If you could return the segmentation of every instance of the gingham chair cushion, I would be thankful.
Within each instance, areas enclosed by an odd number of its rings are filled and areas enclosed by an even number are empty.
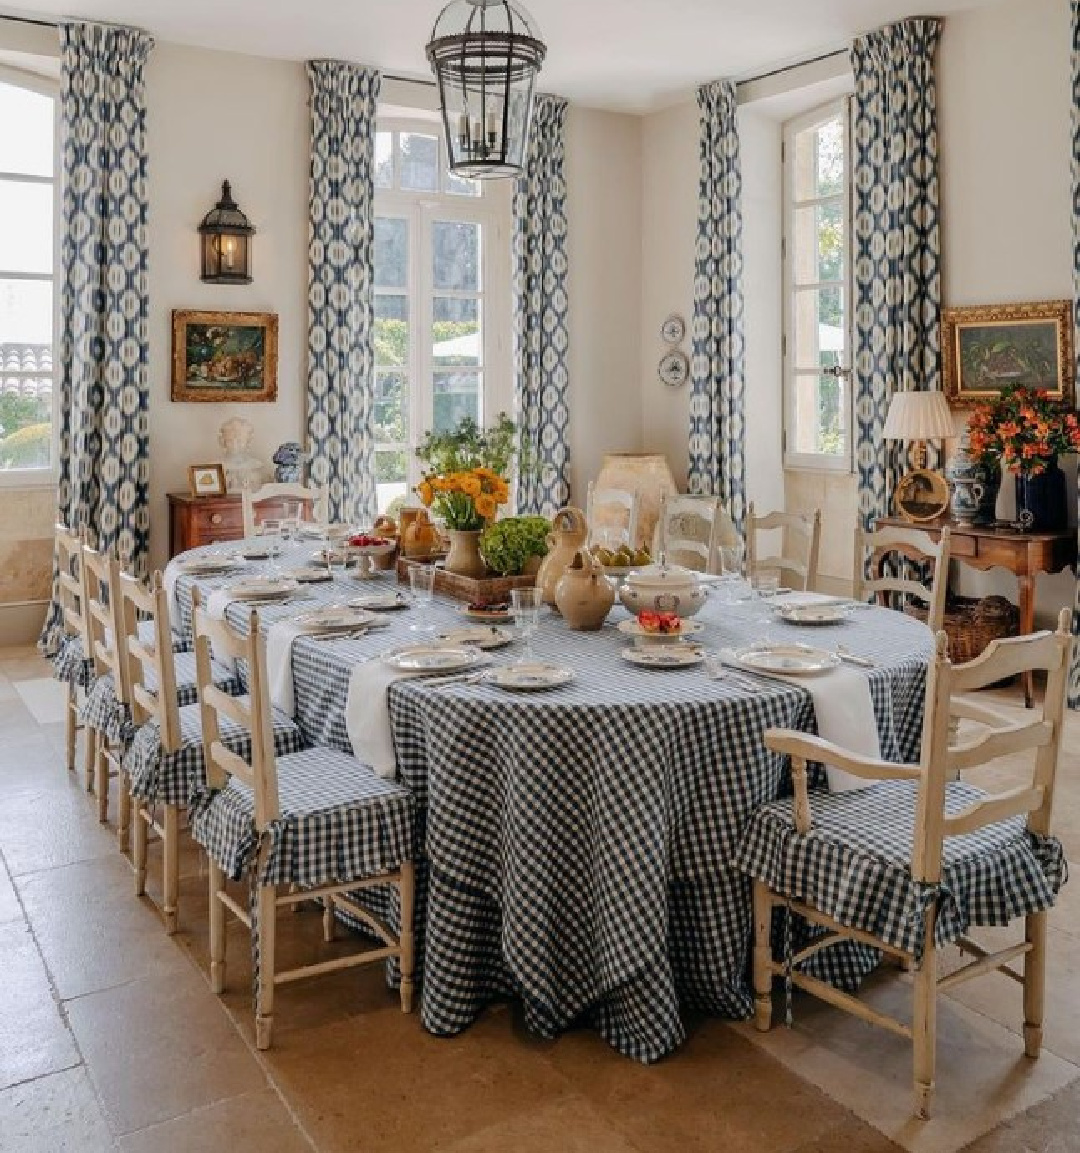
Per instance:
[[[269,839],[256,878],[259,884],[297,884],[304,887],[320,884],[345,883],[391,871],[413,858],[414,808],[411,794],[403,786],[375,775],[372,769],[349,755],[328,747],[317,747],[278,758],[277,769],[281,815],[263,834]],[[254,821],[254,794],[234,777],[224,789],[204,796],[192,809],[192,834],[230,878],[238,881],[257,856],[260,844]]]
[[[97,678],[87,693],[86,699],[80,711],[80,717],[85,724],[103,734],[112,742],[127,745],[133,740],[136,731],[131,719],[130,708],[117,701],[112,675],[105,675]],[[182,653],[175,656],[177,696],[178,705],[182,708],[197,701],[197,689],[194,653]],[[214,685],[230,695],[239,695],[242,687],[236,672],[232,667],[212,661],[212,676]],[[156,687],[156,678],[149,674],[146,683],[149,689]]]
[[[206,788],[201,709],[197,702],[179,709],[181,745],[175,752],[166,753],[162,750],[159,724],[155,719],[140,728],[124,756],[123,767],[130,779],[132,794],[148,802],[187,805]],[[281,756],[303,750],[304,744],[299,728],[286,713],[274,707],[272,717],[275,754]],[[251,732],[225,716],[219,716],[219,726],[222,744],[247,760],[251,757]]]
[[[934,939],[939,947],[954,940],[972,925],[1004,925],[1018,917],[1050,908],[1067,876],[1067,864],[1058,838],[1029,835],[1019,817],[944,841],[942,882],[934,887],[916,883],[910,870],[916,806],[915,782],[881,782],[862,790],[843,793],[811,793],[812,830],[802,835],[795,830],[792,797],[769,803],[755,811],[732,863],[745,874],[765,881],[773,891],[808,904],[843,925],[870,933],[887,943],[921,958],[924,945],[923,914],[935,897],[939,900]],[[953,816],[986,794],[963,781],[947,785],[946,812]]]
[[[79,687],[88,687],[94,679],[93,661],[84,655],[82,640],[80,636],[64,635],[60,640],[56,653],[51,656],[54,677],[59,681]]]
[[[148,645],[152,645],[154,638],[154,625],[152,620],[146,620],[138,623],[137,628],[137,633],[139,640]],[[190,646],[185,639],[176,629],[171,629],[172,651],[177,654],[191,651]]]

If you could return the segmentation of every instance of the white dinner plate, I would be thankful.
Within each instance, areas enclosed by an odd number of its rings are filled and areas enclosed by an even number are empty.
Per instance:
[[[666,669],[684,668],[700,664],[704,659],[704,653],[699,647],[688,645],[657,645],[644,646],[634,645],[621,649],[621,656],[626,660],[636,665],[649,668]]]
[[[402,592],[397,592],[377,592],[353,598],[347,602],[348,606],[379,612],[392,611],[411,607],[411,600]]]
[[[244,546],[237,551],[236,556],[245,560],[255,561],[266,560],[270,558],[270,548],[263,544],[253,544]]]
[[[318,583],[333,580],[333,574],[325,568],[311,567],[298,568],[283,570],[283,577],[302,583]]]
[[[400,649],[385,656],[384,661],[392,667],[402,671],[420,673],[447,673],[470,668],[484,662],[486,658],[476,647],[460,648],[450,648],[431,645],[421,646],[417,645]]]
[[[814,675],[832,670],[841,663],[841,659],[836,653],[803,645],[774,644],[743,649],[734,653],[734,660],[744,668],[757,671],[787,675]]]
[[[252,601],[284,599],[298,591],[300,586],[295,580],[264,578],[238,582],[228,589],[229,599],[241,601]]]
[[[487,678],[489,683],[505,689],[519,691],[540,691],[555,688],[571,682],[576,677],[572,669],[543,662],[529,662],[500,666],[492,671]]]
[[[645,646],[679,644],[683,639],[700,633],[704,629],[704,625],[700,622],[683,618],[680,623],[680,628],[678,632],[663,633],[645,630],[635,618],[619,622],[617,628],[623,634],[634,638],[635,642]]]
[[[229,572],[237,567],[237,562],[229,557],[213,555],[213,556],[198,557],[178,562],[177,567],[180,572],[186,575],[203,575],[207,576]]]
[[[849,620],[851,611],[849,607],[836,603],[782,603],[775,606],[777,613],[785,622],[796,625],[808,625],[813,626],[838,624]]]
[[[437,637],[440,642],[453,647],[474,646],[483,650],[502,648],[515,638],[509,631],[494,625],[471,625],[446,630],[438,633]]]
[[[497,611],[466,606],[460,610],[463,616],[471,620],[496,624],[513,622],[513,616],[509,608]]]
[[[351,630],[367,626],[378,620],[373,613],[358,608],[335,606],[326,606],[308,612],[297,618],[296,624],[307,632],[333,632]]]

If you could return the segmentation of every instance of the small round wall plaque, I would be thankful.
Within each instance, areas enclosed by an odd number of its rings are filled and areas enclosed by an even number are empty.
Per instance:
[[[689,375],[690,367],[686,354],[678,350],[674,350],[665,354],[659,362],[658,372],[660,380],[669,387],[678,387],[685,383]]]
[[[686,327],[683,318],[676,314],[671,314],[663,323],[661,329],[661,337],[665,343],[673,345],[680,343],[686,335]]]

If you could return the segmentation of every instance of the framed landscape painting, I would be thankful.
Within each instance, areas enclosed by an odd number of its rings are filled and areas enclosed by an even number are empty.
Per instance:
[[[274,401],[277,395],[278,316],[270,313],[218,312],[174,310],[172,316],[172,400],[177,401]]]
[[[1009,384],[1044,390],[1053,398],[1075,403],[1075,376],[1072,303],[1068,299],[1035,303],[944,309],[943,314],[943,362],[945,391],[953,407],[967,407],[993,397]]]

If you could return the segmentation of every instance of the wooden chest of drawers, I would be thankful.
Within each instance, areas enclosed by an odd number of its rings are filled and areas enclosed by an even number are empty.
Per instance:
[[[240,495],[193,497],[186,493],[169,493],[168,497],[170,518],[170,557],[189,549],[210,544],[243,539],[243,513]]]

